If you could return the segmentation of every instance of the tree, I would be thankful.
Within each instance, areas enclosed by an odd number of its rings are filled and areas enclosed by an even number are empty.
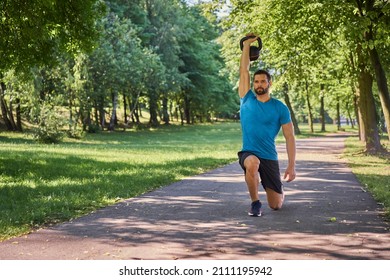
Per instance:
[[[366,20],[367,26],[364,32],[364,38],[367,45],[370,59],[375,75],[383,112],[387,126],[388,137],[390,140],[390,97],[387,80],[386,73],[382,63],[382,59],[377,46],[384,45],[390,46],[389,38],[390,32],[389,33],[390,21],[390,11],[389,2],[384,0],[382,1],[369,0],[365,1],[361,0],[356,2],[358,9],[358,16],[369,20]]]
[[[17,70],[23,70],[28,69],[32,66],[43,65],[55,62],[58,53],[62,51],[71,52],[79,50],[91,50],[91,49],[98,34],[94,23],[104,9],[104,4],[97,0],[62,0],[50,1],[30,0],[27,5],[26,0],[2,0],[0,6],[0,43],[1,57],[0,72],[13,68]]]
[[[162,98],[162,110],[163,120],[165,124],[169,124],[168,101],[168,95],[170,91],[179,91],[181,86],[185,80],[185,76],[179,71],[179,67],[184,63],[180,60],[179,53],[180,51],[179,38],[185,34],[180,27],[182,18],[181,12],[182,8],[180,1],[174,0],[165,1],[159,0],[145,0],[145,11],[150,25],[146,27],[146,32],[150,34],[149,43],[154,52],[159,55],[162,63],[165,67],[164,80],[159,82],[156,88],[161,92],[155,92],[151,89],[148,93],[152,95],[149,99],[150,123],[153,127],[158,125],[157,115],[158,107],[157,99]]]
[[[232,0],[231,25],[239,32],[244,27],[261,35],[265,44],[266,51],[263,52],[263,59],[275,69],[282,69],[287,82],[291,84],[301,78],[308,78],[307,74],[318,76],[322,76],[325,58],[333,59],[338,56],[335,50],[345,54],[343,59],[348,61],[351,53],[355,64],[356,73],[348,76],[356,79],[355,83],[358,88],[359,99],[360,130],[363,135],[362,139],[365,143],[367,151],[374,153],[382,151],[379,139],[377,126],[375,104],[367,106],[367,102],[373,103],[372,79],[375,78],[380,89],[383,112],[385,119],[389,116],[387,102],[388,94],[385,70],[380,59],[382,55],[378,52],[390,44],[388,39],[389,21],[389,8],[388,1],[378,0],[337,1],[297,0],[274,0],[252,1],[245,2]],[[337,74],[332,78],[340,80]],[[308,82],[313,83],[313,79]]]
[[[32,0],[27,3],[23,0],[3,0],[0,4],[0,77],[2,80],[4,72],[13,69],[18,73],[23,73],[28,74],[31,67],[35,66],[52,65],[57,62],[57,57],[63,52],[75,53],[78,50],[91,50],[94,42],[98,35],[97,31],[94,24],[96,18],[98,18],[105,6],[98,0],[75,0],[71,1],[67,0],[46,1]],[[1,85],[0,98],[1,107],[5,110],[2,114],[4,120],[7,124],[9,120],[6,116],[10,114],[6,111],[9,106],[4,94],[4,84]]]
[[[25,47],[13,62],[17,52],[10,51],[6,52],[7,66],[0,69],[15,69],[15,75],[32,73],[40,88],[45,88],[38,97],[52,96],[44,111],[54,110],[51,104],[68,109],[62,113],[68,117],[69,136],[77,136],[81,123],[84,130],[94,131],[102,127],[107,127],[112,130],[119,122],[117,114],[123,103],[124,123],[128,122],[129,117],[136,122],[141,102],[150,111],[150,126],[158,126],[161,121],[169,125],[172,114],[177,114],[179,109],[188,111],[187,122],[210,120],[216,115],[230,116],[235,111],[238,102],[231,93],[231,86],[224,73],[224,61],[220,54],[220,46],[214,41],[218,34],[210,20],[216,19],[210,14],[206,17],[204,12],[199,6],[188,8],[184,1],[176,0],[130,0],[84,1],[31,1],[31,11],[38,11],[33,15],[42,18],[24,22],[21,18],[29,19],[33,13],[23,8],[17,13],[18,0],[15,5],[8,1],[1,4],[8,9],[3,15],[1,24],[5,23],[14,24],[14,31],[18,34],[22,27],[29,27],[16,40]],[[11,79],[12,83],[3,81],[0,88],[1,107],[11,128],[15,122],[10,117],[21,108],[36,109],[39,104],[23,104],[26,99],[20,97],[20,102],[14,97],[31,94],[16,92],[22,84],[18,79]],[[105,4],[107,8],[106,14],[100,13],[97,21],[98,10]],[[52,88],[48,89],[41,81],[50,81]],[[9,19],[10,9],[14,12],[14,23]],[[31,67],[46,71],[40,72],[30,72]],[[66,9],[67,16],[55,14]],[[77,27],[71,30],[73,20]]]
[[[219,45],[216,45],[214,41],[218,34],[209,21],[203,16],[201,7],[193,6],[184,11],[186,15],[186,20],[183,26],[184,31],[180,41],[181,48],[180,57],[184,64],[179,69],[188,78],[188,82],[183,86],[184,91],[182,93],[181,98],[183,102],[184,114],[187,123],[193,123],[196,116],[201,122],[205,116],[210,121],[212,113],[224,115],[229,113],[232,114],[238,110],[237,101],[235,98],[236,94],[232,92],[232,88],[228,79],[223,73],[224,64],[221,54]]]
[[[373,0],[358,0],[351,3],[350,1],[344,1],[338,7],[338,15],[344,15],[339,18],[347,19],[340,23],[338,18],[333,18],[341,25],[340,29],[344,34],[349,48],[352,52],[356,62],[355,69],[357,71],[358,87],[357,93],[358,97],[360,135],[365,144],[367,152],[372,153],[382,152],[383,148],[380,143],[378,124],[372,87],[374,79],[376,79],[382,103],[382,110],[386,120],[390,120],[390,98],[384,71],[380,59],[380,55],[377,51],[376,45],[381,44],[390,45],[390,40],[375,40],[382,37],[390,25],[390,15],[387,1]]]
[[[145,90],[146,76],[150,72],[150,68],[154,67],[150,60],[150,51],[141,47],[141,42],[137,35],[137,27],[128,19],[124,18],[120,18],[115,14],[111,12],[99,23],[103,31],[98,46],[90,56],[88,61],[89,67],[89,75],[93,81],[93,100],[96,105],[93,105],[99,113],[99,124],[104,128],[105,114],[105,108],[109,106],[112,110],[108,126],[109,130],[113,130],[117,122],[117,109],[119,106],[119,97],[123,95],[123,100],[132,95],[140,96],[140,91]]]

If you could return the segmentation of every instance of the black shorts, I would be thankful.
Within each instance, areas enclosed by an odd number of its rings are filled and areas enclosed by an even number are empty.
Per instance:
[[[238,152],[239,164],[246,173],[245,165],[244,167],[244,162],[247,157],[252,155],[257,157],[260,161],[259,172],[262,185],[264,189],[269,188],[273,190],[278,193],[283,194],[283,185],[281,181],[280,171],[279,167],[279,163],[277,160],[273,160],[263,159],[258,157],[252,153],[243,151]]]

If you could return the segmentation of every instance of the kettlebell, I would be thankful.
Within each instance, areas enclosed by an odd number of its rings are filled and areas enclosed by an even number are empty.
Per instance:
[[[250,61],[254,61],[258,59],[260,54],[260,50],[262,49],[262,42],[260,38],[257,38],[258,46],[250,46]],[[243,48],[243,42],[250,38],[254,38],[256,36],[244,36],[240,41],[240,45],[241,51]]]

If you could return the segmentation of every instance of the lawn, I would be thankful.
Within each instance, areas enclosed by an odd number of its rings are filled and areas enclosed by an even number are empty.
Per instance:
[[[390,218],[390,156],[377,156],[367,155],[362,152],[364,148],[363,144],[358,139],[358,137],[352,137],[346,140],[346,149],[343,156],[348,160],[348,164],[351,168],[353,172],[366,190],[373,194],[374,197],[379,204],[384,207],[384,213],[389,220]],[[381,144],[387,148],[387,151],[390,151],[390,142],[384,137],[382,137]]]

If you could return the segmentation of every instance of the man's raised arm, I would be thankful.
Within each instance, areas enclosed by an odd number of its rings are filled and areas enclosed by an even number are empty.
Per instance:
[[[239,90],[238,88],[240,98],[243,98],[249,90],[250,88],[250,77],[249,73],[250,63],[250,47],[251,43],[257,40],[257,37],[252,37],[254,38],[249,38],[243,42],[243,47],[241,56],[240,65]],[[246,36],[254,36],[253,34],[249,34]]]

